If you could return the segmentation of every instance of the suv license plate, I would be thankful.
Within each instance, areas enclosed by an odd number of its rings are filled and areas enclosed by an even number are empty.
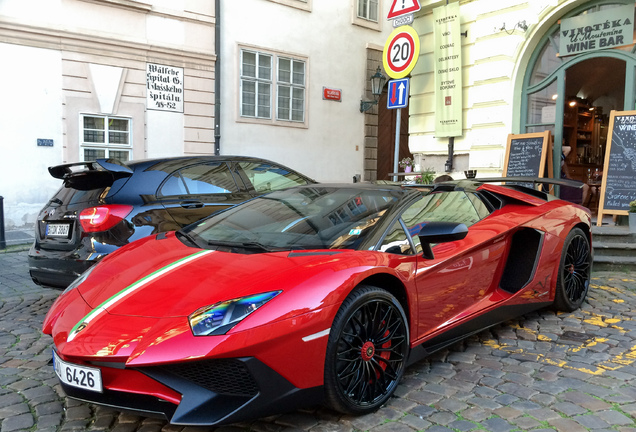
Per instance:
[[[54,350],[53,355],[54,369],[57,375],[62,382],[68,385],[91,391],[99,392],[103,392],[101,373],[100,369],[96,368],[81,366],[69,363],[61,360]]]
[[[70,226],[70,224],[48,224],[47,226],[46,235],[49,237],[68,237]]]

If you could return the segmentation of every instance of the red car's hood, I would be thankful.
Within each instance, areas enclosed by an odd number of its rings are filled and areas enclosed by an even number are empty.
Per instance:
[[[287,259],[289,252],[248,255],[198,249],[185,246],[173,235],[169,235],[165,240],[143,242],[143,246],[112,255],[94,270],[89,279],[77,288],[91,309],[100,308],[113,315],[166,318],[189,315],[199,308],[218,302],[263,292],[266,281],[273,277],[285,274],[299,266],[297,261]]]
[[[302,333],[305,326],[309,335],[330,326],[314,318],[323,309],[339,304],[338,287],[350,283],[354,285],[366,270],[386,264],[384,255],[375,252],[315,251],[268,253],[247,255],[198,249],[185,246],[171,233],[163,239],[147,238],[133,243],[108,256],[94,267],[83,283],[58,298],[45,317],[42,331],[53,336],[56,348],[61,355],[73,357],[116,357],[128,362],[147,363],[205,356],[214,349],[226,355],[237,355],[233,344],[217,348],[229,336],[193,339],[187,317],[200,308],[222,301],[270,291],[283,291],[272,303],[236,326],[235,333],[305,316],[294,323],[294,330]],[[250,335],[239,337],[239,346],[246,345]]]

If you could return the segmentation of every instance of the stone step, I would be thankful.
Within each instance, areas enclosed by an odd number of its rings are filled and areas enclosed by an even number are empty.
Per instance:
[[[630,233],[625,231],[604,232],[600,233],[592,231],[592,239],[593,243],[599,242],[612,243],[636,243],[636,234]]]
[[[602,271],[631,272],[636,271],[636,256],[629,257],[621,256],[595,256],[593,264],[593,272]]]
[[[636,271],[636,233],[630,233],[628,226],[605,225],[600,227],[596,226],[592,226],[592,244],[594,251],[594,260],[593,271]]]
[[[636,257],[636,242],[621,242],[617,241],[613,242],[601,241],[593,241],[593,245],[594,253],[595,257],[600,256],[627,256]]]

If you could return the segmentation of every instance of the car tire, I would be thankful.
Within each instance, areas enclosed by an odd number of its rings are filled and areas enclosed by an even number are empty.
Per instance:
[[[555,293],[554,308],[558,310],[571,312],[579,308],[585,299],[588,291],[591,277],[592,256],[589,239],[585,233],[579,228],[574,228],[568,235],[565,240],[562,251],[559,267]]]
[[[398,385],[404,372],[409,352],[409,332],[408,321],[401,305],[395,297],[385,290],[370,286],[359,286],[344,300],[334,320],[328,341],[325,364],[325,399],[328,406],[342,413],[359,415],[373,412],[389,399]]]

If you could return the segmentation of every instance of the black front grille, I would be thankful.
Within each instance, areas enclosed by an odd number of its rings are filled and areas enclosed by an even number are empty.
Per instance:
[[[257,384],[244,363],[239,360],[233,359],[218,359],[206,361],[168,365],[161,368],[170,373],[216,393],[237,396],[255,396],[259,391]]]

